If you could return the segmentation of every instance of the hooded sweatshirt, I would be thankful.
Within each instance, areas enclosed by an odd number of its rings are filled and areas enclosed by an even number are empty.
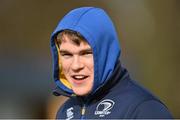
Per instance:
[[[171,115],[168,111],[167,107],[157,98],[130,78],[128,73],[126,69],[121,66],[119,58],[121,53],[118,36],[114,26],[111,20],[105,11],[99,8],[89,7],[83,7],[72,10],[58,23],[58,25],[51,36],[51,46],[54,64],[53,68],[54,80],[56,84],[56,89],[52,92],[57,96],[62,95],[70,97],[64,104],[57,112],[57,118],[66,119],[108,119],[131,118],[171,118]],[[91,47],[93,52],[94,64],[94,79],[92,91],[86,96],[76,96],[72,90],[68,82],[62,73],[62,70],[60,66],[59,52],[55,39],[58,33],[66,29],[71,30],[78,32],[85,38],[87,42]]]

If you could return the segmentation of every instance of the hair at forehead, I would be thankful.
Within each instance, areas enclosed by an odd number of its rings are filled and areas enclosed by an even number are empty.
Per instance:
[[[61,31],[61,32],[57,34],[56,40],[58,44],[61,44],[63,40],[64,42],[65,40],[65,36],[69,38],[71,40],[72,40],[73,43],[79,46],[81,42],[86,42],[85,38],[78,32],[70,30],[65,30]]]

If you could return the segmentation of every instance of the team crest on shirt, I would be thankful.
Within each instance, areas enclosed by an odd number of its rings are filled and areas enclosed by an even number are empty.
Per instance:
[[[70,119],[74,118],[73,107],[71,107],[67,109],[66,112],[66,116],[67,116],[66,120],[70,120]]]
[[[111,109],[112,109],[115,103],[115,102],[109,99],[104,99],[106,100],[101,101],[97,106],[94,114],[99,116],[100,117],[104,117],[105,115],[109,115],[111,113]]]

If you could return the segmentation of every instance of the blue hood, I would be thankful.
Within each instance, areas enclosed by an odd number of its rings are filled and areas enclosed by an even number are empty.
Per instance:
[[[73,94],[73,91],[63,83],[61,81],[59,72],[61,68],[59,67],[58,58],[58,52],[56,44],[54,40],[57,34],[58,33],[63,30],[68,29],[79,32],[87,41],[91,47],[93,51],[94,63],[94,82],[93,89],[91,93],[92,94],[95,92],[105,84],[108,80],[114,70],[116,62],[117,62],[120,55],[120,53],[119,40],[114,26],[111,20],[107,14],[106,15],[105,11],[99,8],[89,7],[81,7],[83,8],[78,8],[71,11],[58,23],[58,25],[54,31],[51,36],[51,47],[53,56],[54,68],[54,79],[56,84],[59,89],[69,94]]]

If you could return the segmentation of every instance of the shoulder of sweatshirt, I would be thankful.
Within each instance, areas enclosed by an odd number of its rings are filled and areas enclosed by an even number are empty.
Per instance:
[[[160,102],[156,100],[149,100],[141,102],[139,105],[138,104],[134,111],[132,115],[133,118],[144,119],[171,119],[173,118],[171,114],[166,106]]]

